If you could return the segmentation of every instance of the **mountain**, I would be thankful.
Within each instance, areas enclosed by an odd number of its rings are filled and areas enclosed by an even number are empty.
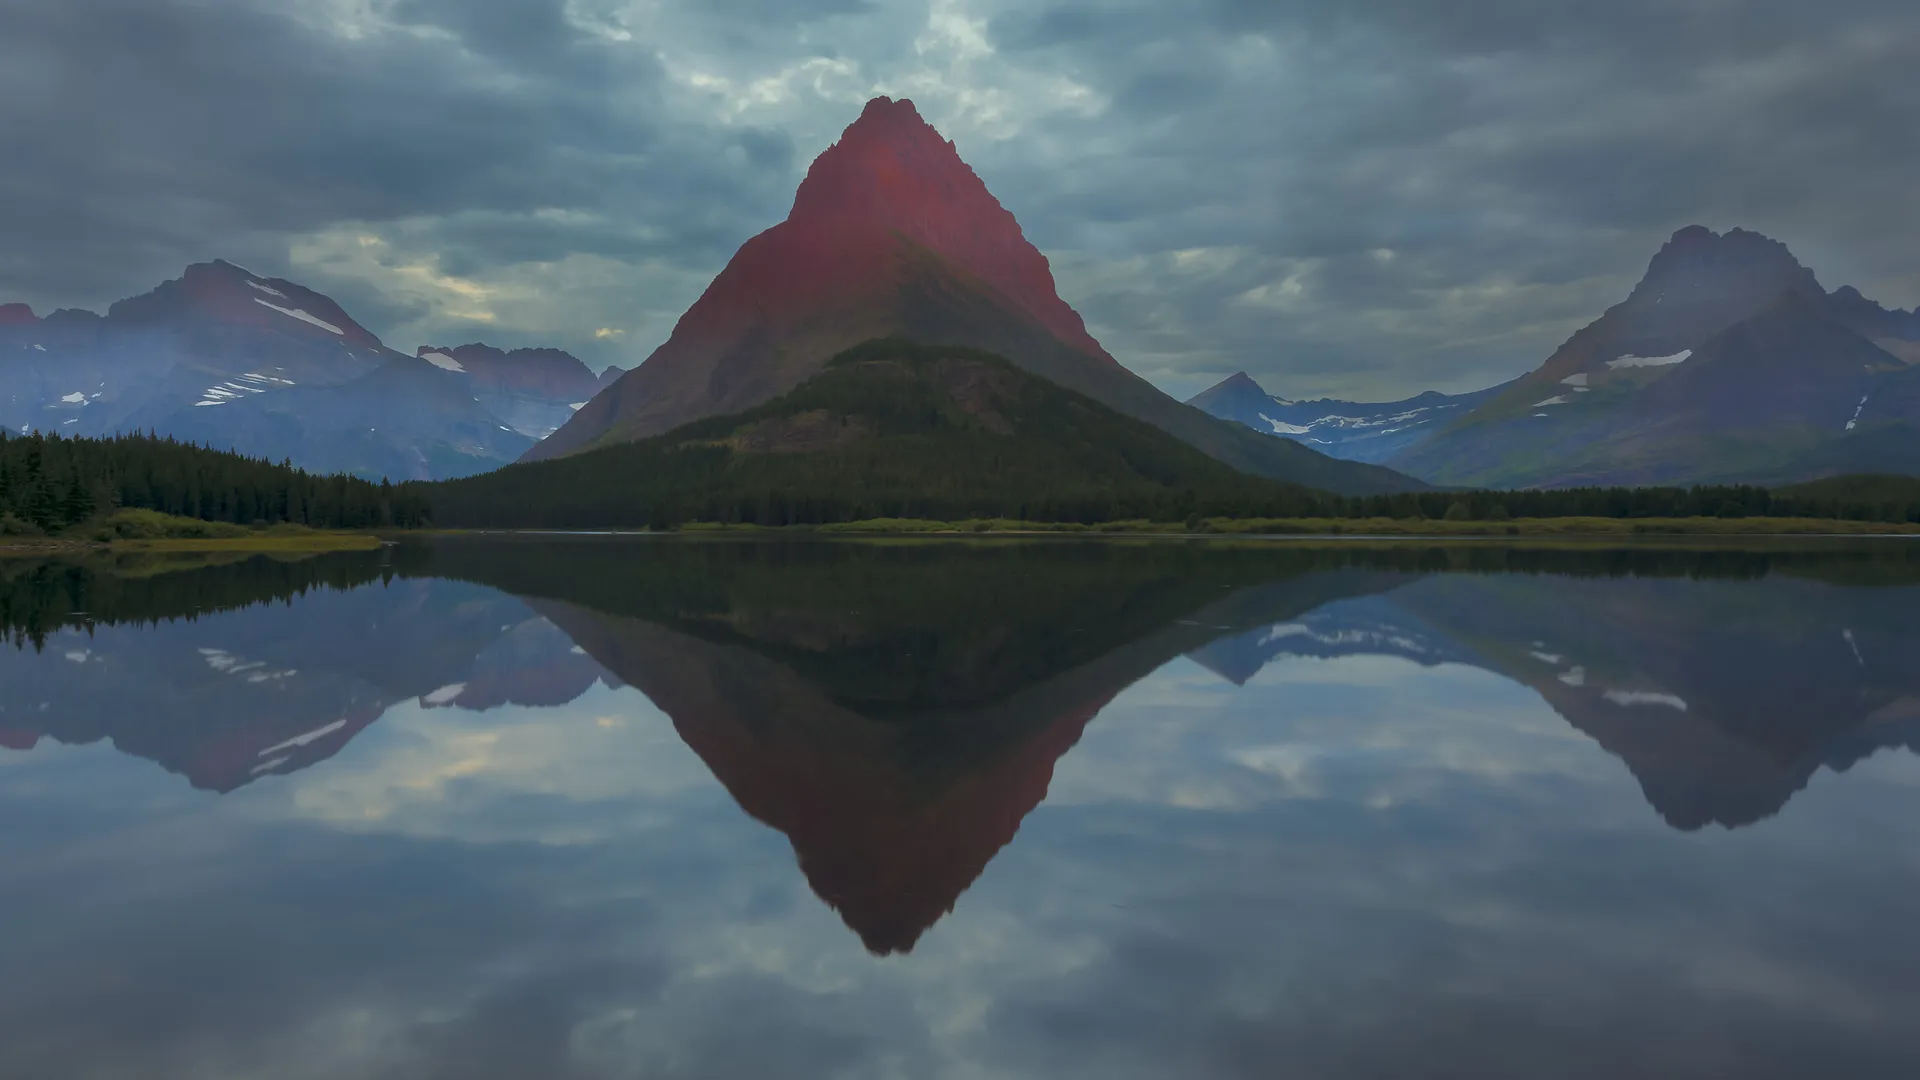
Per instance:
[[[512,461],[534,441],[504,424],[477,401],[465,378],[387,348],[329,297],[282,278],[263,278],[229,262],[198,263],[147,294],[118,302],[104,315],[64,309],[39,320],[18,304],[0,324],[0,424],[13,431],[36,429],[90,435],[146,430],[277,460],[288,457],[312,472],[347,472],[371,478],[416,479],[472,474]]]
[[[528,348],[505,351],[478,343],[454,347],[422,346],[416,354],[443,370],[466,374],[474,396],[484,407],[515,430],[538,440],[551,434],[612,380],[594,374],[581,360],[564,351],[547,348]],[[608,373],[620,371],[609,367]]]
[[[1263,433],[1293,440],[1337,459],[1381,463],[1502,390],[1501,386],[1457,396],[1428,391],[1412,398],[1386,403],[1364,403],[1327,399],[1291,401],[1271,395],[1244,372],[1238,372],[1186,402],[1190,405],[1220,419],[1236,422]]]
[[[865,340],[889,337],[978,348],[1160,428],[1241,470],[1351,493],[1418,489],[1411,479],[1350,468],[1283,441],[1262,439],[1178,403],[1120,365],[1088,333],[1079,315],[1058,296],[1048,262],[947,140],[920,118],[911,101],[876,98],[809,170],[786,220],[747,241],[676,326],[668,341],[528,454],[527,460],[543,460],[660,434],[697,419],[745,410],[796,387],[833,356]]]
[[[1438,483],[1483,486],[1563,486],[1591,484],[1781,483],[1849,472],[1906,471],[1920,456],[1920,349],[1920,317],[1875,305],[1850,288],[1829,294],[1783,244],[1739,228],[1720,235],[1696,225],[1680,231],[1661,249],[1628,299],[1573,336],[1543,365],[1389,460],[1394,466]]]
[[[427,488],[436,524],[455,526],[591,527],[713,521],[808,525],[888,516],[954,520],[995,517],[1053,521],[1180,520],[1193,513],[1287,516],[1313,513],[1322,497],[1311,489],[1240,473],[1168,434],[981,351],[881,339],[846,351],[793,390],[741,413],[702,419],[663,435],[552,460],[534,462]]]

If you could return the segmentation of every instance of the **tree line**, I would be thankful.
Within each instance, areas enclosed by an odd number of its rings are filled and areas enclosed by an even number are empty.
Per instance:
[[[297,524],[318,528],[461,526],[515,528],[671,528],[698,522],[776,526],[831,524],[879,518],[946,520],[985,518],[1092,524],[1124,520],[1187,522],[1208,518],[1424,518],[1486,521],[1577,516],[1610,518],[1795,517],[1920,523],[1920,500],[1912,483],[1833,483],[1777,491],[1752,485],[1501,491],[1439,491],[1348,498],[1238,474],[1188,471],[1138,445],[1121,452],[1125,467],[1110,466],[1116,451],[1098,439],[1031,458],[1012,445],[1003,457],[980,441],[958,438],[871,439],[828,453],[741,454],[721,444],[665,446],[649,441],[452,482],[393,484],[330,476],[150,434],[96,438],[0,434],[0,534],[52,533],[124,507],[243,525]]]
[[[414,527],[428,523],[428,502],[421,493],[343,475],[321,476],[294,467],[290,461],[275,463],[151,434],[125,434],[104,438],[64,437],[54,434],[9,435],[0,431],[0,533],[53,533],[121,508],[146,509],[179,516],[244,525],[298,524],[316,528]]]
[[[939,446],[922,441],[828,455],[745,455],[719,447],[687,447],[667,451],[615,448],[557,462],[512,467],[477,478],[419,486],[442,526],[512,528],[672,528],[691,523],[805,526],[888,518],[952,521],[989,518],[1091,525],[1128,519],[1175,523],[1212,518],[1430,519],[1500,521],[1522,518],[1814,518],[1920,523],[1920,499],[1811,496],[1748,485],[1496,491],[1440,491],[1349,498],[1249,477],[1191,486],[1068,477],[1057,483],[1010,463],[980,462],[978,446]]]

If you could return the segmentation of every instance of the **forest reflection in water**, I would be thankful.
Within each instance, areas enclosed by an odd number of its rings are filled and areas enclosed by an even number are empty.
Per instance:
[[[1707,1076],[1733,1061],[1764,1076],[1799,1059],[1749,1052],[1788,1029],[1867,1072],[1912,1063],[1913,1037],[1888,1018],[1915,998],[1920,979],[1887,969],[1872,941],[1915,936],[1886,910],[1919,873],[1905,834],[1920,716],[1920,554],[1903,543],[1772,544],[1750,549],[1078,542],[767,542],[525,538],[452,540],[305,560],[0,562],[0,622],[18,647],[0,654],[0,812],[10,818],[0,894],[57,932],[0,949],[0,1067],[110,1073],[114,1053],[262,1055],[296,1037],[278,1013],[244,1038],[205,1017],[82,1051],[53,1004],[156,1008],[162,970],[115,954],[152,910],[103,902],[87,921],[58,907],[59,889],[167,880],[181,905],[198,896],[272,951],[293,936],[343,952],[317,983],[279,990],[342,1023],[327,988],[412,985],[455,1025],[485,1014],[434,975],[482,932],[509,943],[523,972],[508,990],[548,1026],[473,1062],[401,1012],[367,1045],[329,1049],[353,1069],[512,1075],[510,1062],[557,1075],[674,1072],[749,1075],[739,1047],[696,1046],[613,1003],[745,977],[833,1074],[917,1059],[902,1075],[963,1074],[991,1050],[1014,1075],[1238,1074],[1241,1054],[1305,1053],[1322,1076],[1385,1070],[1505,1017],[1582,1045],[1593,1074],[1636,1065]],[[1756,878],[1801,883],[1693,950],[1685,976],[1625,966],[1597,984],[1588,949],[1651,942],[1750,902]],[[1217,936],[1292,938],[1288,923],[1348,952],[1361,985],[1398,987],[1343,1035],[1313,1020],[1342,986],[1318,946],[1256,964]],[[219,891],[257,844],[327,899],[328,920],[312,922],[315,897]],[[222,955],[223,994],[271,980],[192,919],[168,948]],[[1548,1043],[1462,1050],[1480,1076],[1522,1063],[1580,1076]],[[893,984],[990,957],[965,1003],[908,992]],[[828,910],[859,938],[853,955],[906,957],[904,970],[861,967],[831,941],[793,927]],[[1571,922],[1596,939],[1550,964],[1521,964],[1527,938]],[[1796,823],[1794,802],[1824,772],[1843,785],[1871,759],[1880,769]],[[1129,910],[1115,892],[1149,897],[1157,922],[1102,937],[1095,912]],[[343,909],[414,931],[418,945],[372,960],[388,930],[338,918]],[[676,927],[707,950],[671,956],[635,926]],[[1668,1032],[1652,991],[1715,1035],[1696,1040]],[[645,896],[621,931],[574,920]],[[1599,985],[1641,997],[1557,1012]],[[1384,1043],[1365,1017],[1419,1006]],[[645,955],[581,967],[614,936]],[[1659,903],[1622,883],[1657,878],[1682,891]],[[814,914],[788,906],[795,860]],[[172,845],[189,849],[163,876],[147,863]],[[35,983],[77,950],[92,966]],[[1649,1041],[1596,1048],[1622,1023]],[[1206,1045],[1172,1034],[1176,1022],[1216,1030]],[[184,777],[194,791],[160,783],[146,761]],[[1105,1049],[1149,1038],[1132,1060]],[[111,757],[63,751],[107,742]]]

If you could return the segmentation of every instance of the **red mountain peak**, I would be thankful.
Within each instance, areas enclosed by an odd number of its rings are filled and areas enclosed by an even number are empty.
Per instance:
[[[955,146],[922,118],[911,100],[877,97],[808,170],[784,227],[817,241],[849,228],[880,226],[938,253],[999,289],[1066,343],[1099,358],[1112,360],[1098,342],[1089,335],[1080,316],[1058,296],[1048,260],[1025,237],[1015,217],[995,198],[978,175],[962,160]]]
[[[677,324],[670,339],[527,454],[530,460],[561,456],[600,440],[655,435],[694,419],[748,408],[795,387],[835,354],[871,338],[891,336],[1000,350],[1017,364],[1039,364],[1052,378],[1073,383],[1068,371],[1123,387],[1123,394],[1157,393],[1122,368],[1086,330],[1085,323],[1057,293],[1049,263],[951,144],[921,117],[911,101],[876,98],[812,164],[786,219],[747,241]],[[1058,358],[1060,352],[1084,356],[1086,363]]]
[[[22,303],[0,304],[0,326],[22,326],[37,325],[40,321],[29,305]]]

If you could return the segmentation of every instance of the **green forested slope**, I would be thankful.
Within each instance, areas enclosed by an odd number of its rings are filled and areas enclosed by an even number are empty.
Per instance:
[[[520,527],[660,526],[697,520],[779,525],[896,517],[952,519],[991,517],[1087,522],[1144,517],[1176,521],[1191,514],[1282,516],[1313,512],[1324,496],[1303,487],[1242,474],[1168,434],[984,352],[882,340],[851,349],[790,393],[742,413],[698,421],[661,436],[556,460],[519,464],[482,476],[424,486],[436,525]]]

